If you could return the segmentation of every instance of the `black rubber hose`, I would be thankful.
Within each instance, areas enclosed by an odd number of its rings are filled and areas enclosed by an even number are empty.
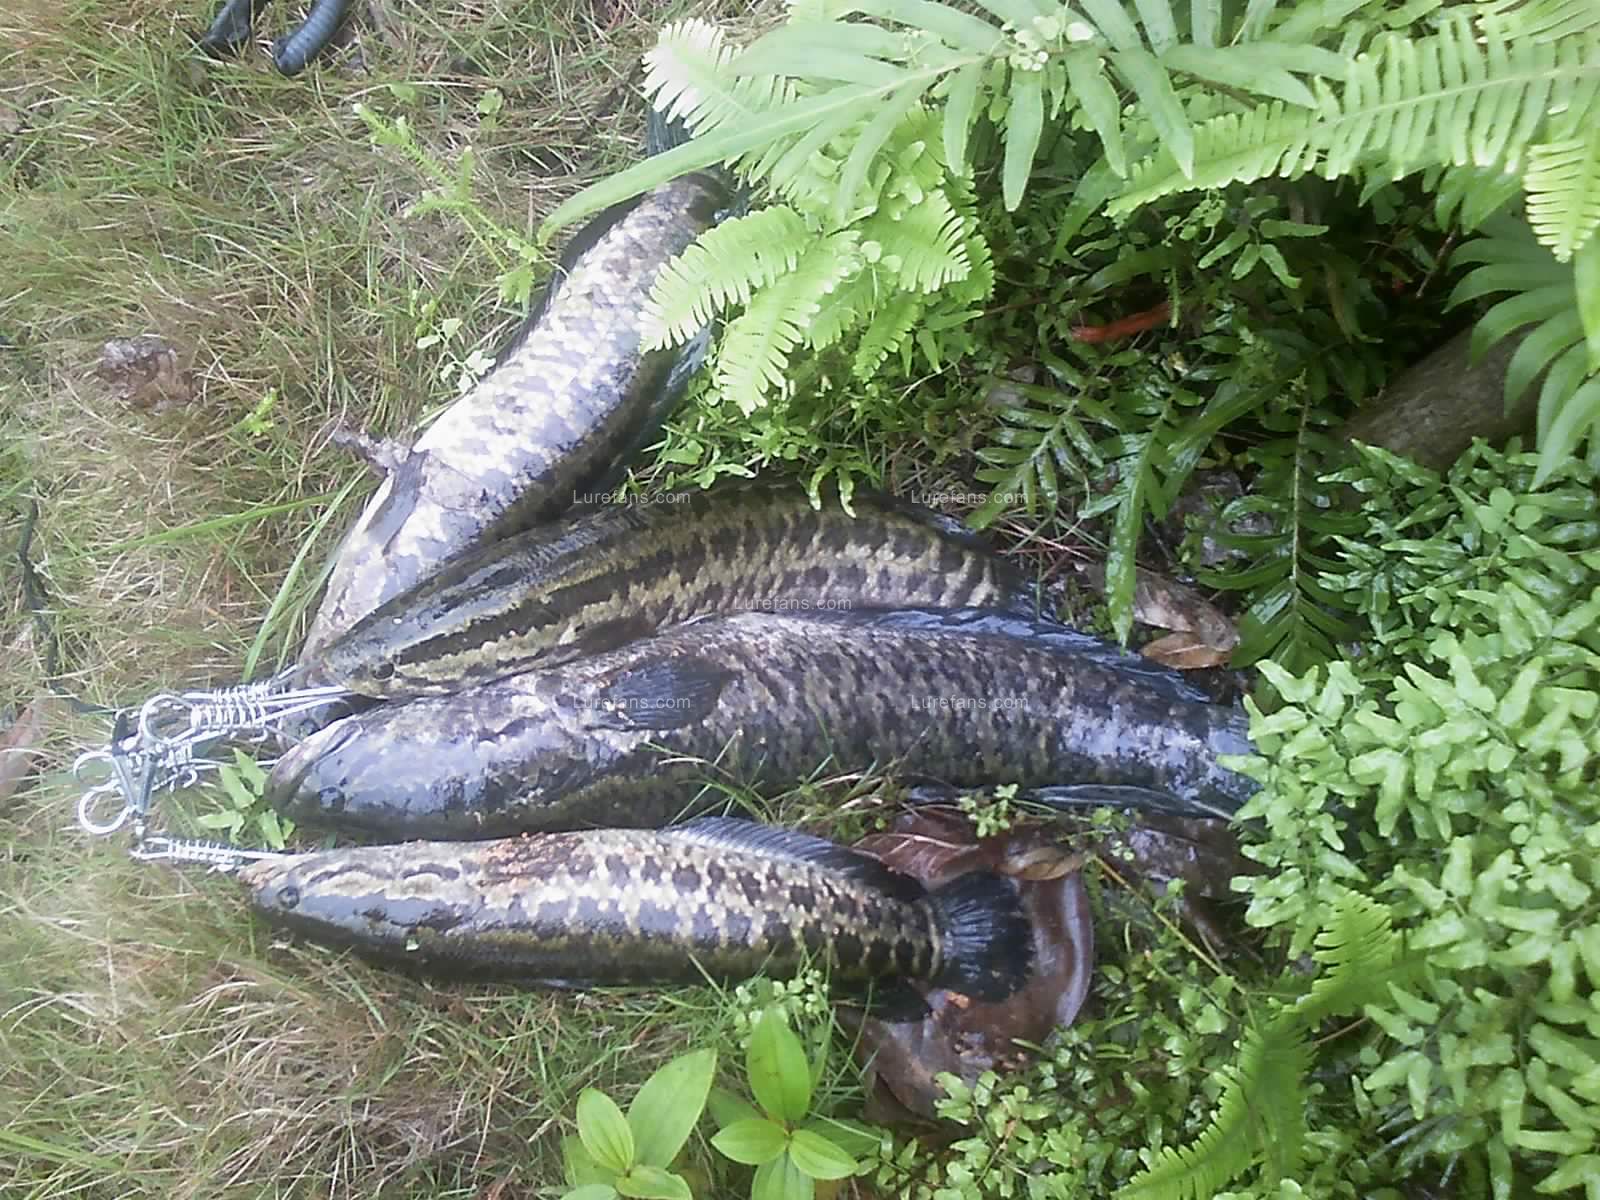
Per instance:
[[[292,76],[304,69],[313,58],[322,51],[345,18],[351,6],[351,0],[316,0],[302,25],[297,29],[273,43],[273,61],[277,71],[286,76]]]
[[[268,0],[226,0],[209,28],[199,41],[200,49],[214,57],[230,56],[237,53],[250,39],[254,20],[266,4]]]

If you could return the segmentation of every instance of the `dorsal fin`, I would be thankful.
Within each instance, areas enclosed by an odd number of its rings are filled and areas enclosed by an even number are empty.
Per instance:
[[[865,854],[807,834],[733,817],[703,817],[663,830],[662,836],[714,848],[807,864],[839,873],[897,899],[914,902],[925,898],[926,890],[915,879],[891,870],[876,859]]]

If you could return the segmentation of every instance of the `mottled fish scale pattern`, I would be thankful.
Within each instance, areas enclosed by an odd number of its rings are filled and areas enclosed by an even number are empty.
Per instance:
[[[824,764],[840,773],[884,769],[964,787],[1010,781],[1032,788],[1064,783],[1126,785],[1161,792],[1198,809],[1230,815],[1257,785],[1218,763],[1221,755],[1250,753],[1243,714],[1210,703],[1174,674],[1089,636],[1043,622],[979,610],[908,609],[876,614],[741,615],[707,618],[605,654],[448,695],[388,706],[339,721],[280,758],[269,781],[268,798],[297,819],[405,837],[477,837],[529,830],[662,825],[692,810],[705,778],[719,771],[762,786],[792,786]]]
[[[668,379],[677,350],[640,352],[645,299],[660,269],[712,223],[725,192],[709,175],[689,175],[651,191],[580,257],[554,297],[489,374],[431,425],[378,489],[336,553],[327,591],[309,633],[301,661],[310,665],[322,648],[358,620],[450,559],[567,509],[584,483],[604,474],[636,434]]]
[[[933,977],[942,965],[939,923],[925,894],[910,881],[892,891],[834,868],[697,842],[671,831],[604,830],[463,843],[415,843],[335,850],[252,865],[240,873],[258,909],[280,924],[422,966],[483,975],[617,983],[697,979],[700,972],[736,978],[762,970],[786,973],[808,957],[827,961],[836,980],[869,980],[890,976]]]
[[[589,512],[519,534],[457,563],[381,607],[320,653],[319,676],[365,696],[389,699],[457,691],[468,686],[610,649],[632,639],[705,614],[747,611],[814,611],[921,605],[947,607],[986,606],[1025,614],[1034,611],[1033,586],[958,524],[936,513],[884,497],[856,496],[853,516],[834,504],[815,508],[799,490],[751,487],[661,496],[647,506],[614,507]]]

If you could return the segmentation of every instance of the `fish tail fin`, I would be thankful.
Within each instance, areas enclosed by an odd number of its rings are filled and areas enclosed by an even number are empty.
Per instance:
[[[932,890],[929,897],[939,922],[942,944],[941,964],[934,984],[987,1001],[1003,1000],[1021,988],[1027,981],[1033,960],[1033,930],[1014,884],[990,871],[976,871],[962,875]]]

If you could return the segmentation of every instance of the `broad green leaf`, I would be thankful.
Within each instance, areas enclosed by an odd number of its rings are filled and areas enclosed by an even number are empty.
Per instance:
[[[1121,127],[1121,101],[1104,72],[1104,60],[1097,49],[1085,47],[1069,51],[1064,57],[1070,88],[1101,142],[1109,167],[1120,177],[1127,174],[1126,154]]]
[[[725,1088],[715,1086],[711,1091],[709,1099],[709,1108],[713,1118],[719,1128],[723,1128],[742,1120],[763,1119],[760,1110],[741,1097]]]
[[[1551,362],[1581,339],[1583,335],[1578,314],[1569,308],[1548,318],[1537,328],[1526,335],[1513,354],[1507,368],[1504,392],[1506,409],[1510,410]],[[1480,328],[1495,310],[1478,323]]]
[[[1310,89],[1286,70],[1263,61],[1268,55],[1259,54],[1265,47],[1251,45],[1223,48],[1209,48],[1191,45],[1174,45],[1162,53],[1160,61],[1166,68],[1190,74],[1202,79],[1258,94],[1279,98],[1291,104],[1308,108],[1315,107],[1316,100]]]
[[[1123,0],[1081,0],[1082,8],[1090,20],[1117,50],[1141,49],[1143,42],[1137,28],[1123,7]]]
[[[995,53],[1006,37],[1001,29],[977,16],[944,3],[933,0],[864,0],[849,7],[868,15],[887,17],[916,29],[924,29],[937,35],[950,45],[986,57]]]
[[[748,1056],[748,1075],[754,1097],[768,1115],[779,1121],[790,1122],[802,1119],[808,1110],[811,1094],[810,1069],[800,1040],[788,1026],[781,1010],[769,1007],[760,1018],[752,1035]]]
[[[1118,50],[1110,56],[1113,66],[1135,92],[1164,147],[1170,153],[1184,178],[1192,178],[1194,171],[1194,133],[1187,116],[1173,89],[1166,71],[1153,55],[1143,49]]]
[[[1150,46],[1158,54],[1178,40],[1177,27],[1170,0],[1134,0]]]
[[[952,77],[945,97],[943,131],[943,139],[946,161],[951,172],[957,175],[967,175],[966,151],[972,125],[975,119],[976,102],[985,64],[974,63],[963,68]]]
[[[1591,378],[1559,404],[1541,441],[1538,469],[1534,481],[1535,488],[1547,482],[1563,463],[1573,455],[1581,441],[1586,437],[1592,440],[1600,437],[1600,378]]]
[[[254,806],[259,797],[250,790],[238,773],[232,767],[225,765],[218,769],[218,778],[234,807],[241,810],[248,810]]]
[[[923,93],[924,83],[918,80],[895,92],[882,103],[861,131],[835,181],[836,192],[833,208],[834,222],[841,226],[846,223],[856,203],[856,198],[874,162],[896,128]]]
[[[823,1180],[841,1179],[853,1174],[859,1169],[854,1158],[821,1134],[807,1129],[799,1129],[794,1132],[789,1149],[790,1156],[799,1170],[814,1179]]]
[[[1043,128],[1043,71],[1020,71],[1013,69],[1010,73],[1010,105],[1005,122],[1005,146],[1002,179],[1002,194],[1006,210],[1014,211],[1019,207],[1032,171]]]
[[[580,1186],[565,1193],[561,1200],[614,1200],[618,1195],[617,1190],[611,1185],[607,1183],[593,1183]]]
[[[1583,326],[1588,355],[1589,373],[1600,372],[1600,237],[1593,237],[1575,253],[1573,262],[1577,307]]]
[[[846,1153],[857,1159],[871,1156],[878,1150],[884,1135],[878,1130],[861,1122],[831,1117],[824,1117],[808,1121],[802,1128],[817,1132]]]
[[[629,1106],[627,1117],[634,1141],[636,1163],[663,1168],[669,1166],[683,1147],[705,1107],[716,1065],[715,1049],[704,1049],[683,1055],[659,1068],[643,1085]]]
[[[591,1184],[602,1183],[609,1186],[616,1173],[599,1166],[577,1136],[562,1136],[561,1143],[567,1184],[576,1187]]]
[[[748,1165],[759,1166],[773,1160],[783,1153],[789,1142],[789,1134],[780,1124],[764,1118],[740,1120],[720,1130],[711,1140],[714,1147],[731,1160]]]
[[[632,1133],[622,1112],[610,1097],[594,1088],[586,1088],[580,1095],[577,1107],[578,1130],[583,1146],[598,1165],[619,1174],[626,1171],[633,1162],[634,1146]]]
[[[687,1183],[682,1177],[656,1166],[637,1164],[615,1181],[615,1190],[623,1196],[641,1200],[692,1200],[692,1193]]]
[[[798,1169],[789,1155],[785,1154],[778,1158],[757,1168],[751,1189],[751,1200],[812,1200],[815,1192],[814,1181]]]
[[[1221,0],[1191,0],[1191,34],[1194,44],[1204,47],[1211,47],[1216,45],[1222,5]]]

